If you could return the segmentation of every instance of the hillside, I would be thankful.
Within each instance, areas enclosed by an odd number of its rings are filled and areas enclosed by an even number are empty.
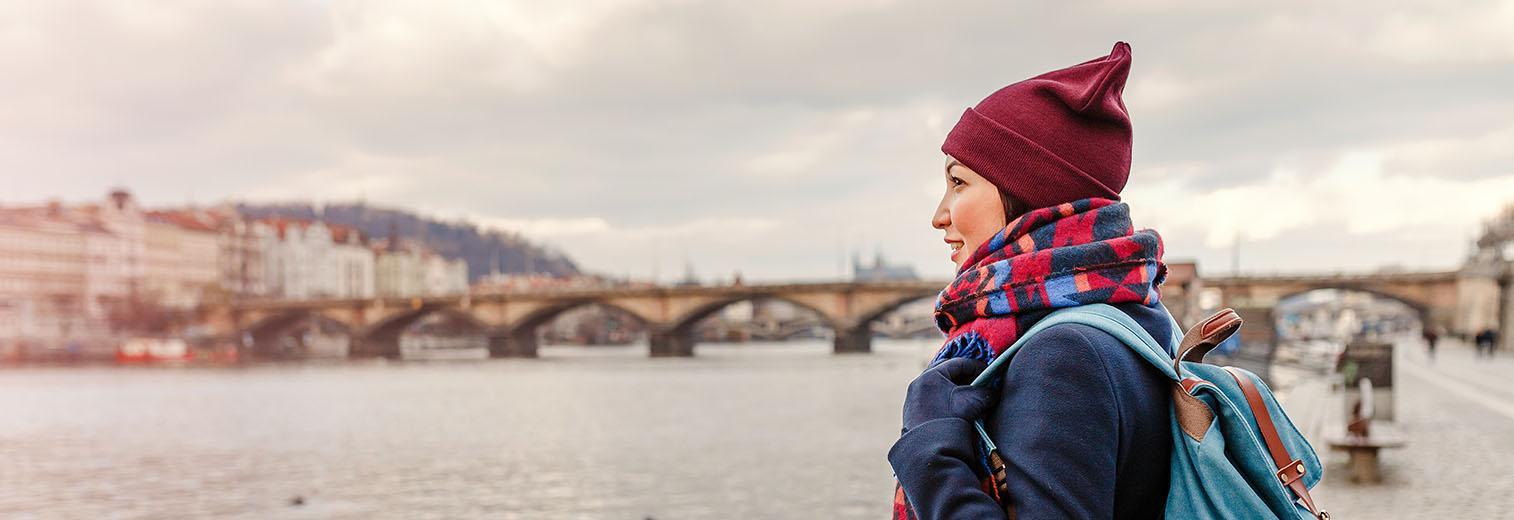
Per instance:
[[[480,229],[477,225],[464,221],[446,222],[414,214],[404,210],[374,207],[361,203],[329,204],[318,208],[308,203],[261,204],[237,204],[238,212],[249,218],[281,217],[295,219],[320,220],[357,229],[371,238],[386,238],[395,232],[404,240],[417,242],[448,258],[462,258],[468,263],[470,280],[474,280],[490,272],[496,260],[501,273],[542,273],[563,276],[578,274],[579,270],[573,261],[562,254],[532,243],[511,232]]]

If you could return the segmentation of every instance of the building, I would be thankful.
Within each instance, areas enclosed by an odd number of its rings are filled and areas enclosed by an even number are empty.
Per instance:
[[[63,208],[64,217],[78,224],[84,233],[86,253],[90,260],[86,264],[86,304],[91,315],[104,314],[108,303],[132,301],[141,299],[140,285],[145,274],[145,220],[140,208],[128,192],[118,189],[109,193],[104,203],[86,205],[71,209]]]
[[[429,295],[441,295],[462,294],[467,292],[469,287],[467,262],[461,259],[448,259],[436,254],[429,254],[426,259],[426,288]]]
[[[221,274],[222,237],[218,219],[204,212],[189,210],[147,211],[144,229],[144,272],[141,289],[147,299],[169,308],[186,309],[195,307],[208,297],[221,291]]]
[[[422,256],[414,251],[400,248],[396,245],[375,249],[375,284],[377,295],[381,297],[407,297],[425,295],[426,274],[427,276]],[[395,244],[392,240],[389,244]]]
[[[328,267],[332,270],[324,274],[333,282],[325,285],[329,295],[340,298],[371,298],[376,296],[374,255],[359,232],[350,228],[334,226],[331,230],[332,242],[326,258],[318,264]]]
[[[357,231],[342,227],[334,227],[318,222],[272,219],[254,224],[253,234],[261,244],[262,280],[269,296],[293,299],[346,298],[372,298],[375,294],[375,267],[374,256]]]
[[[873,264],[869,266],[863,264],[857,256],[853,254],[853,280],[858,281],[919,280],[919,278],[912,267],[905,265],[896,265],[888,264],[880,250],[876,255]]]
[[[405,297],[445,295],[466,293],[469,289],[467,263],[461,259],[449,259],[412,245],[405,245],[391,239],[374,249],[376,269],[375,285],[377,294],[382,297]]]
[[[247,297],[266,296],[270,292],[264,278],[266,271],[263,264],[264,245],[274,230],[268,226],[261,226],[241,218],[233,207],[221,207],[211,213],[217,219],[219,243],[218,265],[220,273],[220,288],[228,295]]]
[[[57,202],[35,207],[0,208],[0,345],[28,344],[55,347],[81,340],[103,340],[112,332],[111,314],[129,306],[139,294],[144,266],[143,215],[129,194],[116,189],[101,203],[69,207]]]
[[[86,312],[86,262],[84,232],[78,224],[59,218],[37,218],[13,211],[0,213],[0,342],[12,343],[22,341],[58,343],[71,334],[92,327]]]

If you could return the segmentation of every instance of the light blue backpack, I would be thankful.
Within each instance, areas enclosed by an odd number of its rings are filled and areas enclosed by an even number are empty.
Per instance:
[[[1204,354],[1238,330],[1242,320],[1228,308],[1192,327],[1185,336],[1177,337],[1178,324],[1172,323],[1177,360],[1129,316],[1105,303],[1058,309],[1039,321],[988,366],[972,384],[979,386],[989,385],[1028,338],[1049,327],[1064,323],[1077,323],[1097,328],[1119,339],[1173,381],[1171,482],[1165,510],[1167,519],[1258,519],[1263,518],[1328,520],[1330,516],[1315,505],[1308,492],[1324,475],[1316,452],[1287,417],[1266,385],[1249,371],[1200,363]],[[991,438],[979,420],[975,425],[990,455],[995,483],[1004,488],[1005,469]]]

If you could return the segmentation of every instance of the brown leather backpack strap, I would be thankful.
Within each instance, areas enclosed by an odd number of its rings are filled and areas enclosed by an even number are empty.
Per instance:
[[[1175,373],[1181,374],[1180,365],[1181,361],[1201,362],[1204,355],[1237,331],[1244,322],[1236,312],[1229,308],[1224,308],[1187,330],[1176,350],[1177,354],[1174,358],[1173,365]]]
[[[1007,473],[1007,466],[1004,460],[997,450],[990,450],[989,457],[991,475],[994,487],[995,498],[1005,509],[1008,520],[1013,520],[1017,519],[1017,512],[1009,496]]]
[[[1232,367],[1225,367],[1226,371],[1237,381],[1256,420],[1264,442],[1277,469],[1275,475],[1283,486],[1291,490],[1309,511],[1319,520],[1329,520],[1329,513],[1317,509],[1302,478],[1306,471],[1303,462],[1290,456],[1278,433],[1274,422],[1260,393],[1247,375]]]

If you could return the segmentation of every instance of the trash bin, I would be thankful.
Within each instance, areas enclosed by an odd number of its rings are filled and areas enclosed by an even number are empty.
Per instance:
[[[1366,378],[1371,381],[1374,420],[1394,421],[1393,406],[1393,343],[1357,341],[1349,344],[1344,348],[1336,368],[1342,377],[1342,382],[1346,395],[1344,402],[1348,417],[1351,408],[1359,399],[1359,384],[1361,379]]]

